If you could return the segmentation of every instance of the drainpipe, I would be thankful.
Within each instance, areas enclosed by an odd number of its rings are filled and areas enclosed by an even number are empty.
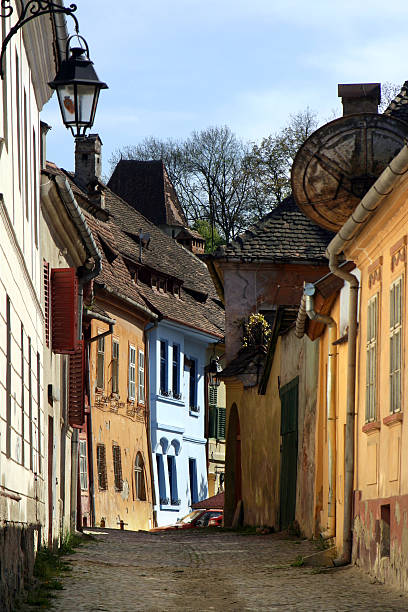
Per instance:
[[[156,319],[154,322],[147,325],[144,330],[145,348],[146,354],[145,363],[146,371],[146,406],[147,410],[146,414],[147,422],[146,426],[149,458],[150,466],[150,479],[152,495],[153,523],[153,527],[157,527],[157,511],[154,509],[156,505],[156,495],[153,474],[153,456],[151,440],[151,428],[150,405],[150,350],[149,346],[148,333],[158,326],[158,322]]]
[[[334,351],[333,344],[337,338],[337,327],[336,323],[332,317],[316,313],[314,309],[314,302],[315,286],[311,283],[305,283],[302,301],[303,306],[302,311],[311,319],[327,325],[329,329],[328,350],[327,397],[327,428],[328,450],[328,519],[326,530],[321,534],[324,539],[333,538],[336,534],[336,354]]]
[[[406,143],[400,151],[392,160],[363,198],[352,214],[327,247],[326,254],[329,260],[329,266],[333,274],[347,281],[350,286],[348,338],[347,400],[347,414],[345,438],[345,463],[344,508],[343,549],[340,558],[335,561],[335,565],[344,565],[350,563],[352,552],[352,523],[354,471],[355,405],[357,311],[358,295],[359,284],[355,276],[342,270],[338,264],[338,256],[343,251],[374,213],[383,200],[391,194],[398,179],[408,171],[408,147]]]

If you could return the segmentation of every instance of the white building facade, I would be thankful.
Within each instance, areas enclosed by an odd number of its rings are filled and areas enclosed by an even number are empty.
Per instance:
[[[39,198],[41,158],[40,111],[53,93],[47,84],[55,75],[57,69],[54,52],[58,47],[54,23],[48,15],[29,22],[12,37],[7,47],[3,63],[4,78],[0,83],[0,294],[0,519],[2,576],[0,583],[0,600],[5,610],[9,610],[12,595],[23,587],[23,576],[30,572],[35,550],[40,539],[47,540],[46,502],[46,444],[43,393],[43,352],[44,312],[41,301],[42,273],[39,230],[40,212]],[[10,2],[13,13],[0,19],[2,42],[18,18],[17,2]],[[65,36],[66,28],[61,26],[59,35]],[[9,13],[9,9],[2,9],[2,13]],[[58,44],[63,48],[63,39]]]

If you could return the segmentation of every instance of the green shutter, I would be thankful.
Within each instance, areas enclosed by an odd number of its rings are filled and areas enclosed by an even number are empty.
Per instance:
[[[208,434],[210,438],[215,438],[216,436],[216,407],[210,405],[209,410],[209,432]]]
[[[226,419],[226,409],[222,407],[218,407],[217,410],[217,439],[225,439]]]

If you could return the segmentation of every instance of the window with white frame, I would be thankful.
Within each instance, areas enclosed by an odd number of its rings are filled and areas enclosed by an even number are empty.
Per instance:
[[[366,352],[366,411],[365,418],[366,422],[372,422],[376,420],[376,396],[377,374],[377,348],[378,326],[378,293],[369,300],[367,308],[367,329]]]
[[[390,289],[390,412],[394,413],[401,410],[401,371],[402,349],[402,276],[393,282]]]
[[[100,337],[102,338],[98,338],[97,345],[97,386],[100,390],[104,388],[104,364],[105,342],[105,337]]]
[[[80,482],[81,490],[87,490],[88,486],[87,465],[87,451],[86,440],[79,440],[79,458],[80,478]]]
[[[172,393],[174,398],[179,398],[180,394],[180,348],[178,344],[173,344],[172,353],[173,353],[172,358],[173,358],[172,363]]]
[[[145,365],[144,352],[139,349],[138,358],[138,402],[144,405],[145,401]]]
[[[119,386],[118,382],[119,374],[119,344],[118,340],[114,339],[112,341],[112,393],[119,394]]]
[[[128,392],[129,400],[136,400],[136,348],[130,344],[129,349],[129,365],[128,388]]]
[[[159,391],[161,395],[168,395],[168,372],[167,374],[168,366],[168,343],[162,339],[160,342],[160,380],[159,382],[160,386]]]

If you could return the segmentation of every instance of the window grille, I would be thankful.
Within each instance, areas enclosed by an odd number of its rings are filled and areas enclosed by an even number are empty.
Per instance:
[[[128,392],[129,400],[134,401],[136,397],[136,350],[134,346],[130,345],[129,348],[129,377]]]
[[[145,401],[145,370],[144,355],[143,351],[139,350],[138,359],[138,402],[143,405]]]
[[[98,339],[97,344],[97,387],[103,390],[104,386],[104,367],[105,345],[105,338],[103,337]]]
[[[97,444],[97,461],[98,481],[98,485],[100,490],[107,490],[107,479],[106,456],[106,449],[104,444]]]
[[[402,317],[402,277],[391,284],[390,295],[390,413],[401,411],[401,363]]]
[[[378,324],[378,294],[369,299],[367,310],[367,330],[366,355],[366,422],[371,422],[376,420],[376,395],[377,373],[377,346]]]
[[[115,489],[118,491],[122,491],[123,489],[122,468],[121,461],[121,447],[113,443],[112,447],[113,459],[114,473]]]
[[[134,467],[135,485],[135,495],[137,500],[144,501],[146,500],[145,475],[144,474],[144,464],[142,456],[140,452],[138,452],[136,458]]]
[[[87,490],[88,488],[87,462],[87,446],[85,440],[79,440],[79,460],[80,478],[80,482],[81,490]]]
[[[119,394],[119,386],[118,382],[119,372],[119,342],[116,340],[112,340],[112,393]]]

